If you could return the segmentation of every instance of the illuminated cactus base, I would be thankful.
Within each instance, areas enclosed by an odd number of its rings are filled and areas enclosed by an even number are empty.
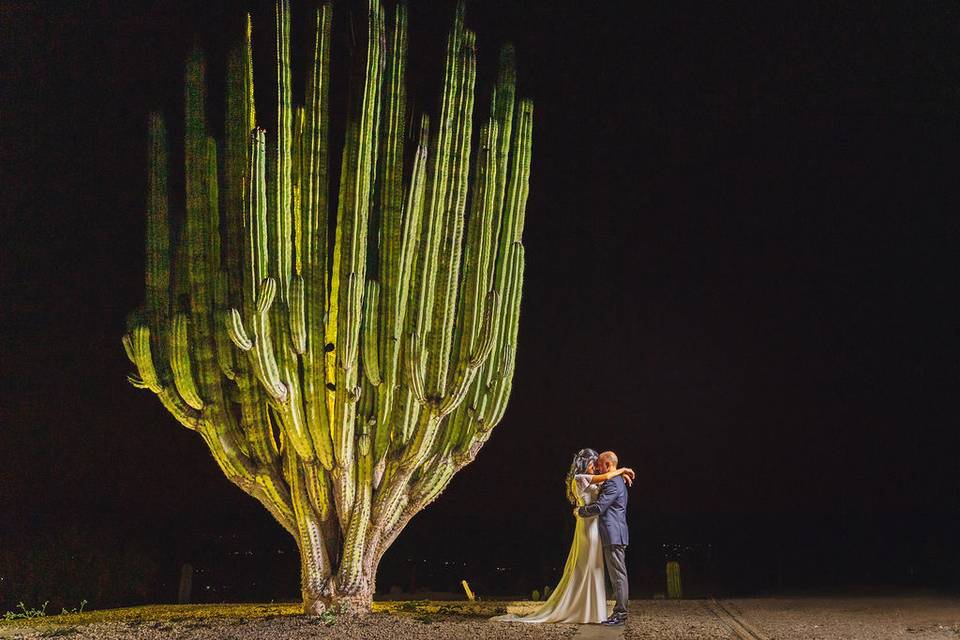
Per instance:
[[[470,462],[503,416],[512,385],[524,261],[521,241],[530,165],[533,104],[515,98],[513,51],[508,45],[501,52],[499,73],[473,149],[475,35],[465,28],[461,3],[448,39],[439,117],[433,126],[423,116],[414,148],[405,153],[408,117],[405,92],[406,12],[402,3],[387,17],[378,0],[370,0],[366,36],[349,59],[354,71],[337,192],[330,194],[329,77],[332,9],[323,4],[312,15],[314,34],[304,104],[294,103],[291,92],[289,0],[278,0],[276,8],[278,120],[270,133],[257,127],[254,105],[250,15],[241,45],[228,56],[225,139],[214,140],[205,120],[205,60],[196,47],[187,60],[185,78],[185,222],[172,223],[167,191],[168,143],[163,116],[151,114],[146,245],[146,301],[130,318],[123,344],[136,369],[130,382],[155,393],[178,422],[201,435],[227,478],[262,503],[299,544],[304,612],[318,614],[331,607],[362,612],[369,609],[379,560],[413,515],[436,498],[459,469]]]

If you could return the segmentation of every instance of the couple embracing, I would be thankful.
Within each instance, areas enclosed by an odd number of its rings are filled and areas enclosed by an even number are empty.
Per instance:
[[[576,526],[573,540],[561,579],[547,601],[534,612],[522,617],[511,614],[494,617],[495,621],[538,623],[599,623],[609,625],[623,625],[627,616],[628,585],[625,562],[625,549],[629,541],[626,519],[627,490],[634,478],[634,471],[628,468],[619,468],[616,454],[610,450],[598,455],[593,449],[583,449],[576,454],[567,477],[567,497],[575,507]],[[604,564],[614,592],[616,603],[611,616],[607,619]]]

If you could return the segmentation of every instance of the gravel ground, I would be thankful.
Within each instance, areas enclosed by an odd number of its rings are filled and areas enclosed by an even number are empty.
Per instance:
[[[489,623],[482,619],[437,616],[421,619],[390,614],[374,614],[360,621],[352,622],[342,621],[332,626],[300,616],[286,616],[274,619],[249,620],[241,619],[224,619],[184,622],[145,622],[140,624],[105,622],[75,627],[63,627],[59,635],[77,639],[105,640],[122,639],[166,640],[172,638],[180,640],[286,640],[314,638],[343,638],[361,640],[460,640],[470,638],[480,638],[492,640],[510,640],[524,638],[558,640],[571,638],[576,632],[576,625],[538,625],[534,628],[509,624]],[[52,637],[37,629],[27,634],[8,636],[14,638],[31,638]]]
[[[773,598],[722,600],[732,613],[743,617],[772,640],[872,640],[904,638],[915,640],[960,640],[960,599],[940,596],[916,596],[912,597]]]
[[[354,640],[442,640],[573,639],[580,625],[533,625],[490,622],[484,616],[502,612],[505,603],[481,602],[470,604],[406,602],[374,605],[381,611],[361,620],[339,620],[329,627],[320,619],[295,614],[296,604],[262,605],[163,605],[93,612],[72,616],[58,616],[28,621],[0,622],[0,638],[39,638],[60,637],[103,640],[123,639],[236,640],[331,638]],[[960,599],[934,596],[918,597],[874,597],[726,599],[720,600],[732,614],[741,617],[769,640],[883,640],[905,638],[913,640],[960,640]],[[628,640],[735,640],[736,636],[701,601],[639,600],[630,602],[630,615],[623,635]]]
[[[230,618],[152,620],[113,622],[99,622],[83,625],[64,625],[27,628],[0,624],[0,638],[34,638],[67,637],[74,639],[107,640],[170,640],[296,640],[318,638],[333,638],[355,640],[461,640],[473,638],[484,640],[512,640],[516,639],[563,640],[572,638],[576,633],[578,625],[559,624],[545,625],[530,625],[488,622],[486,618],[448,615],[375,613],[361,620],[340,620],[329,626],[319,619],[296,615],[268,616],[260,619]]]
[[[639,600],[629,602],[629,613],[625,631],[625,640],[728,640],[734,637],[724,625],[697,600]]]

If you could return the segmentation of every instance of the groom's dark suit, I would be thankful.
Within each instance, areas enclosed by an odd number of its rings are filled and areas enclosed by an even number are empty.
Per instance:
[[[616,600],[614,614],[627,615],[628,583],[625,562],[625,548],[629,543],[629,535],[626,521],[627,489],[623,476],[619,475],[603,483],[598,498],[594,503],[579,507],[578,513],[582,517],[600,516],[599,526],[608,576],[614,589]]]

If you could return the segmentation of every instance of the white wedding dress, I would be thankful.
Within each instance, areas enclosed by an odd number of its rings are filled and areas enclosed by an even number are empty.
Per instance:
[[[607,609],[603,552],[597,517],[577,518],[574,537],[560,581],[555,589],[541,607],[526,616],[510,614],[493,617],[493,621],[539,623],[599,623],[607,618]],[[579,506],[592,503],[597,498],[599,486],[590,484],[590,475],[575,475],[573,481]]]

